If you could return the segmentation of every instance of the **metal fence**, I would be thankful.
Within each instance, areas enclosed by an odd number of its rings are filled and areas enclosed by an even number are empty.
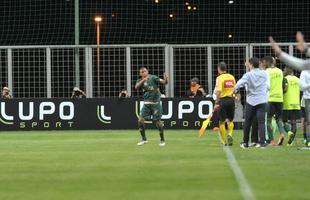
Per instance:
[[[234,74],[238,80],[245,72],[244,62],[252,56],[261,57],[273,54],[269,44],[211,44],[179,45],[156,44],[154,45],[122,45],[88,46],[14,46],[0,47],[0,83],[2,87],[7,86],[12,89],[12,96],[20,98],[36,98],[40,97],[55,98],[59,98],[70,97],[73,87],[77,86],[84,90],[89,98],[96,97],[116,97],[122,89],[127,89],[130,95],[135,97],[142,94],[138,91],[134,91],[134,85],[138,78],[138,71],[141,66],[147,66],[151,73],[162,77],[164,72],[168,74],[170,81],[168,85],[159,89],[169,97],[177,97],[186,96],[190,79],[194,77],[199,78],[201,84],[211,95],[214,86],[217,73],[216,64],[221,61],[227,62],[229,68],[229,72]],[[295,47],[295,43],[281,43],[282,48],[291,55],[302,57]]]

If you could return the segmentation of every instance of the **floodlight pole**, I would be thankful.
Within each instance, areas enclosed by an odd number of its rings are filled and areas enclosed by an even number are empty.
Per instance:
[[[80,87],[80,65],[79,54],[79,50],[77,47],[74,49],[75,55],[75,85],[76,87]],[[75,0],[75,44],[76,46],[79,45],[79,12],[79,0]]]
[[[100,24],[102,21],[103,20],[101,16],[96,16],[98,17],[95,17],[96,28],[97,42],[97,79],[98,93],[98,97],[100,94],[99,95],[100,89]]]

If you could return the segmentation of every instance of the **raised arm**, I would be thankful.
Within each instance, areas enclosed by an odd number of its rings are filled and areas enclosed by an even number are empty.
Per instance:
[[[274,38],[270,37],[269,38],[271,45],[271,46],[275,53],[279,58],[281,61],[285,63],[289,66],[295,69],[300,71],[305,70],[306,70],[310,69],[310,60],[304,60],[290,55],[282,51],[282,50],[279,46],[273,39]]]
[[[161,79],[159,80],[160,84],[164,85],[168,84],[168,77],[166,73],[164,73],[163,79]]]

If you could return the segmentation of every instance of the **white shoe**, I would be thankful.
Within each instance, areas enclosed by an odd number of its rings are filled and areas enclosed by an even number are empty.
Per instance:
[[[142,140],[136,144],[139,146],[141,146],[147,144],[149,142],[146,140]]]
[[[160,141],[159,146],[163,147],[164,146],[166,145],[165,141]]]

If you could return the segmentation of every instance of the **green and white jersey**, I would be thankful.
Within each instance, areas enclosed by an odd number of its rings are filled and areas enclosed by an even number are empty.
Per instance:
[[[270,86],[269,97],[268,101],[271,102],[283,102],[283,74],[282,70],[276,67],[271,67],[273,68],[269,68],[266,70],[269,76],[270,82]]]
[[[142,89],[144,94],[143,95],[144,102],[159,102],[160,100],[160,95],[161,95],[159,91],[160,78],[158,76],[152,75],[150,73],[148,80],[144,82],[144,83],[141,88]],[[140,78],[137,82],[141,81],[141,79]]]
[[[288,87],[287,91],[284,93],[283,98],[283,110],[300,110],[300,79],[293,75],[288,75],[285,77],[287,81]]]

